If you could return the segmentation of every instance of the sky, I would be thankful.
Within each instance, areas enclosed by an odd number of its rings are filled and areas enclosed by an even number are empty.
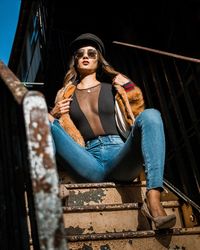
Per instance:
[[[8,65],[9,59],[16,30],[18,21],[21,0],[0,0],[0,60],[1,60],[7,65]]]

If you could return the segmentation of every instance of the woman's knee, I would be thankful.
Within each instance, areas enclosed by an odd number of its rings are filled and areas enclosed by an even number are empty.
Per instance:
[[[138,118],[143,120],[144,121],[156,123],[162,123],[162,120],[160,111],[156,109],[152,108],[148,109],[146,109],[142,112],[140,114],[138,117]]]

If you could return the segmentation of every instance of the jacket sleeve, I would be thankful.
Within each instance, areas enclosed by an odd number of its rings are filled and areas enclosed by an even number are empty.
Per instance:
[[[59,90],[58,91],[56,95],[54,103],[56,104],[57,102],[63,100],[61,99],[65,99],[64,98],[63,94],[64,96],[64,87],[63,87]]]
[[[56,95],[56,97],[54,103],[55,104],[51,111],[50,110],[50,114],[56,118],[59,118],[60,116],[60,115],[56,107],[56,103],[62,100],[64,98],[63,94],[64,96],[64,87],[63,87],[59,90],[58,91]]]
[[[144,101],[143,94],[140,88],[134,84],[134,87],[128,90],[128,92],[125,88],[127,96],[129,101],[129,103],[131,107],[131,109],[135,117],[141,113],[145,109],[145,105]]]

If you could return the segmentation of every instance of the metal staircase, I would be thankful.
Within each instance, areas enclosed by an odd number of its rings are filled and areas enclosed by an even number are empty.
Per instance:
[[[171,191],[167,186],[162,194],[161,201],[168,215],[175,212],[177,220],[174,228],[166,230],[156,230],[153,224],[142,214],[140,210],[142,203],[142,197],[141,193],[146,191],[146,183],[142,174],[139,178],[131,183],[115,183],[111,182],[99,183],[76,183],[63,172],[59,172],[61,189],[67,189],[70,195],[66,196],[61,194],[65,232],[68,243],[69,250],[123,250],[170,249],[199,249],[200,237],[200,227],[190,205]]]
[[[1,118],[0,142],[2,147],[2,153],[0,157],[0,174],[1,186],[0,190],[1,222],[0,245],[2,249],[15,250],[29,249],[40,250],[46,249],[91,250],[108,250],[185,249],[198,250],[200,243],[200,207],[167,182],[165,182],[165,190],[162,195],[162,202],[168,214],[175,213],[177,218],[175,227],[168,230],[155,230],[154,225],[141,213],[142,197],[141,193],[145,192],[146,186],[144,175],[130,183],[115,183],[111,182],[99,183],[86,183],[71,177],[68,171],[63,172],[57,165],[52,150],[51,136],[49,132],[46,103],[41,93],[34,91],[28,91],[15,75],[0,61],[0,76],[2,97],[0,106]],[[58,193],[59,185],[70,194],[59,197]],[[25,205],[29,208],[26,214]],[[27,193],[27,200],[24,199]]]

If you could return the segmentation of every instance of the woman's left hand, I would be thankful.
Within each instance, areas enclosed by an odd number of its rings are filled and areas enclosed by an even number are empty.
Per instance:
[[[127,83],[131,81],[126,77],[121,74],[119,74],[114,77],[112,82],[114,85],[117,84],[122,86]]]

